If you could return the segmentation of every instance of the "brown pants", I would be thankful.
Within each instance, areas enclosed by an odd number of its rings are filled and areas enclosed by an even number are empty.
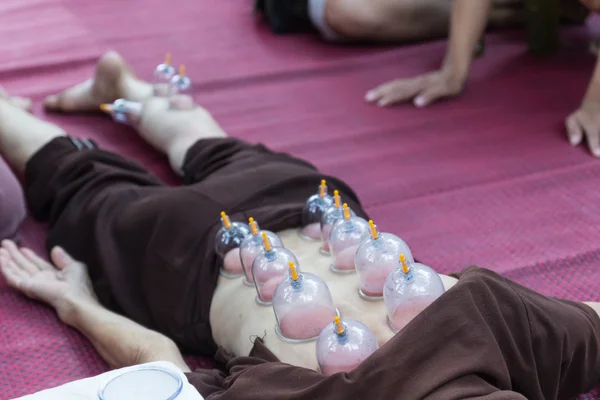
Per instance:
[[[365,216],[356,196],[348,186],[335,178],[324,176],[309,164],[285,154],[273,152],[260,145],[250,145],[235,139],[208,139],[199,141],[189,150],[183,168],[184,186],[169,187],[136,163],[109,152],[99,150],[90,141],[67,138],[56,138],[32,157],[26,168],[26,194],[31,211],[36,218],[49,222],[48,248],[59,244],[76,258],[87,264],[95,290],[102,303],[144,325],[162,332],[176,341],[183,349],[198,354],[214,355],[216,350],[209,323],[209,310],[221,263],[214,253],[214,236],[220,225],[219,214],[223,209],[235,220],[243,221],[252,216],[266,229],[277,231],[300,226],[302,208],[307,197],[316,192],[321,178],[328,179],[328,186],[340,190],[345,202],[360,215]]]

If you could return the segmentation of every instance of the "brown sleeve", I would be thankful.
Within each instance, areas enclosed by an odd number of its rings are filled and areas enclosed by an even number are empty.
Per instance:
[[[517,292],[522,300],[530,322],[530,345],[534,354],[539,382],[533,381],[527,382],[532,385],[537,383],[543,391],[545,398],[559,398],[570,399],[590,390],[600,382],[600,320],[596,312],[590,307],[585,304],[544,296],[513,282],[509,282],[510,286]],[[524,372],[529,366],[522,364],[520,368]]]
[[[458,284],[415,318],[411,323],[353,371],[326,377],[317,372],[281,363],[258,340],[252,355],[231,360],[226,367],[230,375],[224,379],[222,388],[209,394],[201,387],[196,387],[208,400],[244,399],[248,400],[375,399],[418,399],[437,400],[482,399],[489,400],[512,399],[568,399],[588,390],[598,381],[600,361],[600,319],[589,307],[546,297],[513,283],[490,271],[471,267],[462,273]]]
[[[394,384],[384,388],[379,384],[375,386],[363,382],[360,377],[349,374],[338,374],[327,378],[317,372],[279,363],[262,363],[248,369],[244,368],[244,373],[237,376],[226,383],[227,389],[215,390],[215,386],[206,384],[209,378],[200,376],[206,375],[206,371],[197,371],[188,375],[189,380],[207,400],[227,400],[231,399],[258,400],[310,400],[315,399],[338,400],[356,399],[447,400],[528,400],[522,395],[512,391],[500,391],[482,378],[471,375],[465,379],[459,379],[445,384],[439,389],[424,397],[419,394],[415,395],[402,388],[402,382],[397,376]],[[380,383],[384,384],[385,378]]]
[[[443,385],[423,399],[426,400],[461,400],[465,399],[476,400],[528,400],[522,394],[507,390],[500,390],[491,383],[486,381],[485,377],[479,376],[474,374],[470,374],[458,378],[450,382]]]
[[[204,369],[185,374],[189,383],[193,386],[205,397],[222,390],[225,374],[221,371],[214,369]]]

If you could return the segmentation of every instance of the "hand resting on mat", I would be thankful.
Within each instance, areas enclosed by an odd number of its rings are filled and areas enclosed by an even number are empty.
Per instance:
[[[578,109],[567,118],[566,123],[566,127],[570,143],[574,146],[580,145],[585,140],[590,151],[595,157],[600,157],[600,99],[594,100],[589,99],[583,102],[579,109]]]
[[[441,70],[414,78],[396,80],[382,85],[368,92],[365,99],[380,106],[388,106],[400,102],[413,100],[416,107],[424,107],[440,99],[459,95],[463,89],[473,57],[473,51],[485,28],[492,1],[484,0],[477,2],[472,2],[468,0],[459,0],[454,2],[451,19],[451,24],[448,50]]]
[[[61,248],[55,247],[51,252],[51,259],[54,265],[44,260],[27,248],[18,248],[15,243],[9,240],[4,240],[0,248],[0,270],[10,286],[20,291],[28,297],[48,304],[54,308],[63,322],[82,332],[111,367],[117,368],[157,361],[170,361],[185,372],[190,371],[176,345],[168,338],[156,332],[143,327],[128,319],[113,313],[100,305],[96,297],[85,265],[75,260]]]
[[[414,105],[418,107],[424,107],[440,99],[459,95],[462,91],[465,83],[466,74],[456,71],[449,65],[437,71],[412,78],[394,80],[381,85],[367,93],[365,99],[369,102],[377,103],[378,106],[384,107],[396,103],[413,99]]]

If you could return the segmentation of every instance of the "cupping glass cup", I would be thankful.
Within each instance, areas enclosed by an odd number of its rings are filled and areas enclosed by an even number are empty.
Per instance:
[[[322,180],[318,192],[310,197],[305,204],[302,215],[302,227],[298,232],[301,238],[307,241],[319,241],[321,238],[321,229],[320,222],[323,214],[333,203],[333,199],[327,192],[326,180]]]

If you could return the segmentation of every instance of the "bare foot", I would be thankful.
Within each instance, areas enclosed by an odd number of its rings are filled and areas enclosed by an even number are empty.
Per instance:
[[[51,111],[78,112],[99,111],[99,105],[106,103],[111,103],[120,98],[136,101],[141,101],[152,95],[152,86],[148,83],[139,80],[120,55],[115,52],[108,52],[101,57],[96,66],[95,77],[55,95],[48,96],[44,102],[46,109]]]
[[[14,242],[5,239],[0,250],[0,269],[10,286],[20,291],[30,298],[47,303],[56,309],[61,319],[65,320],[68,309],[73,300],[98,303],[85,265],[72,259],[65,251],[58,247],[54,248],[51,253],[51,258],[56,267],[39,257],[32,251],[26,248],[18,248]]]

